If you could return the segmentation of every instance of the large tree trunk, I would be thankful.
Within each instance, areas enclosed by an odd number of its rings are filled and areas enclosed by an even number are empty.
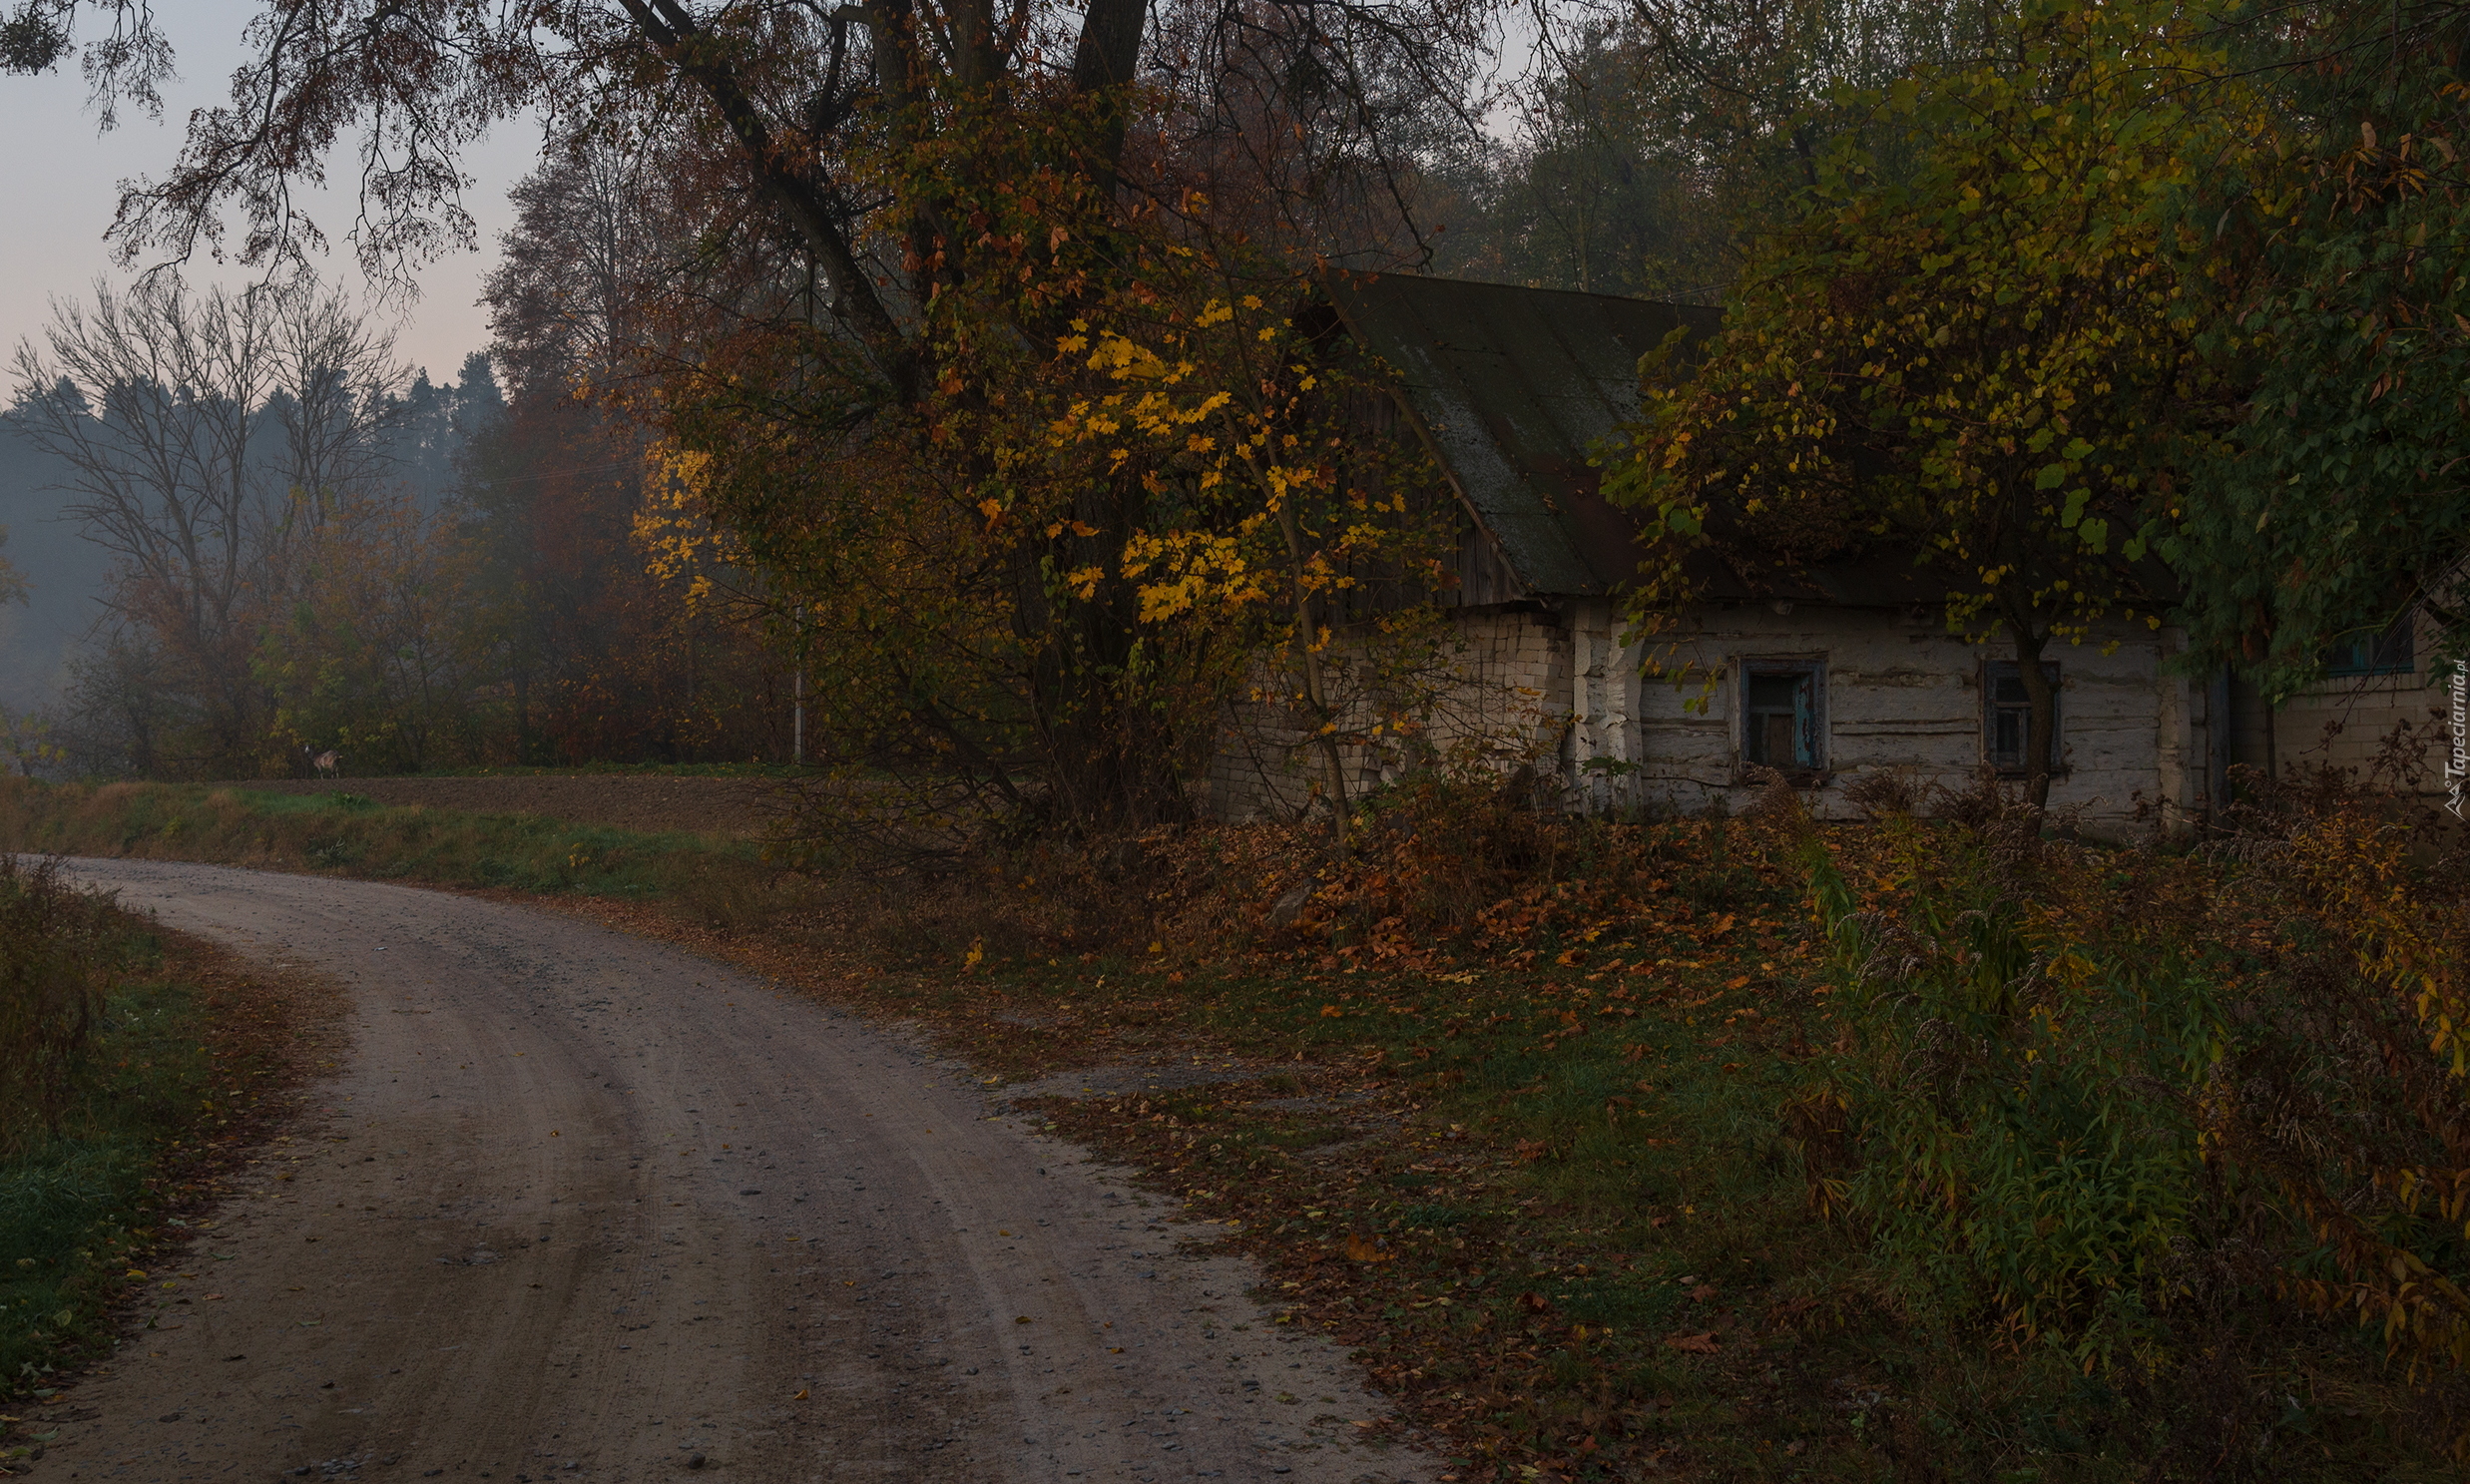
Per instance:
[[[1078,40],[1072,76],[1075,90],[1086,97],[1100,97],[1102,111],[1099,136],[1093,140],[1087,166],[1091,180],[1103,194],[1112,196],[1129,120],[1127,88],[1133,80],[1148,12],[1148,0],[1092,0]]]
[[[1334,847],[1341,860],[1347,853],[1350,806],[1341,750],[1334,729],[1338,719],[1328,694],[1319,659],[1318,632],[1313,605],[1296,576],[1305,563],[1305,555],[1291,506],[1281,500],[1277,514],[1290,557],[1289,592],[1296,627],[1294,643],[1305,689],[1306,706],[1316,730],[1315,746],[1320,755],[1331,814]]]
[[[2036,810],[2046,810],[2052,779],[2052,755],[2054,751],[2057,691],[2043,668],[2042,658],[2048,636],[2011,620],[2009,625],[2021,683],[2029,705],[2025,762],[2027,794]]]

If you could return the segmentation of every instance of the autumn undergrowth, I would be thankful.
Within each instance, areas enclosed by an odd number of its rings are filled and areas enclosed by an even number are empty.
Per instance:
[[[0,1398],[50,1399],[53,1377],[84,1358],[108,1352],[119,1324],[113,1310],[147,1275],[130,1263],[188,1235],[220,1159],[252,1138],[287,1079],[294,1016],[205,945],[165,938],[115,908],[106,896],[69,886],[46,864],[0,859]],[[16,1429],[0,1417],[0,1458],[20,1456],[45,1441],[37,1416]]]
[[[1278,831],[1203,830],[1107,848],[1103,869],[1019,858],[923,905],[890,893],[877,1003],[942,1025],[1014,1077],[1091,1064],[1173,1066],[1144,1092],[1049,1097],[1035,1105],[1060,1129],[1138,1165],[1265,1263],[1279,1317],[1349,1344],[1465,1479],[1764,1478],[2069,1480],[2454,1478],[2470,1139],[2447,1029],[2467,924],[2455,871],[2363,789],[2266,790],[2230,831],[2133,846],[2072,839],[1990,785],[1821,830],[1780,792],[1748,816],[1623,822],[1538,816],[1476,790],[1432,786],[1375,801],[1342,861]]]
[[[1808,1213],[1798,1161],[1777,1120],[1826,1013],[1810,986],[1802,875],[1775,825],[1760,819],[1586,820],[1537,815],[1484,790],[1432,784],[1374,800],[1342,861],[1284,829],[1199,830],[1106,848],[1094,873],[1058,859],[1017,859],[962,892],[887,906],[906,954],[871,990],[890,1009],[950,1024],[1016,1077],[1076,1064],[1160,1066],[1160,1091],[1040,1102],[1057,1128],[1140,1166],[1202,1214],[1237,1224],[1234,1242],[1264,1261],[1278,1322],[1318,1329],[1353,1348],[1466,1479],[1648,1477],[1664,1471],[1861,1477],[1876,1472],[1856,1420],[1886,1392],[1856,1250]]]
[[[1949,1478],[2036,1469],[2043,1478],[2451,1478],[2470,1444],[2470,1305],[2461,1295],[2470,1271],[2470,1095],[2460,1043],[2470,922],[2458,836],[2413,824],[2391,796],[2332,772],[2275,784],[2252,778],[2237,827],[2193,848],[2096,846],[2045,836],[2039,815],[1996,793],[1941,798],[1942,818],[1893,807],[1855,851],[1803,825],[1800,848],[1822,916],[1839,1036],[1782,1117],[1802,1158],[1813,1208],[1861,1245],[1871,1273],[1917,1332],[1942,1336],[1960,1360],[1919,1371],[1904,1419],[1913,1447]]]

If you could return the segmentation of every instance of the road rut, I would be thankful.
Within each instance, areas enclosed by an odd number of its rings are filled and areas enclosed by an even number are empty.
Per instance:
[[[1432,1478],[1432,1460],[1361,1438],[1382,1407],[1329,1344],[1271,1324],[1245,1293],[1259,1275],[1239,1260],[1182,1249],[1213,1233],[1074,1149],[995,1116],[969,1073],[856,1021],[713,961],[569,919],[417,888],[175,863],[74,860],[72,871],[174,927],[331,975],[351,991],[353,1050],[313,1097],[318,1114],[251,1169],[178,1273],[163,1273],[107,1375],[85,1383],[41,1473],[127,1480],[339,1479],[851,1480],[1380,1480]]]

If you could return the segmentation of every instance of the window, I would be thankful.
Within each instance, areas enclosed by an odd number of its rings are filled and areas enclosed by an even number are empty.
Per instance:
[[[1984,733],[1988,760],[1998,772],[2025,774],[2031,715],[2030,701],[2022,682],[2020,665],[2013,661],[1990,661],[1986,667]],[[2054,713],[2048,764],[2051,771],[2057,771],[2063,758],[2056,694],[2060,681],[2060,669],[2056,662],[2043,662],[2043,671],[2054,693]]]
[[[1743,727],[1742,754],[1744,761],[1788,772],[1809,772],[1823,769],[1822,667],[1808,662],[1744,661],[1742,667]]]
[[[2336,643],[2329,649],[2326,670],[2333,677],[2354,677],[2411,674],[2415,667],[2413,616],[2406,613],[2390,627],[2380,633],[2358,635]]]

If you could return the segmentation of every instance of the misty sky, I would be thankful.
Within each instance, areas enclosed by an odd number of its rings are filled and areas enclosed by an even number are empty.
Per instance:
[[[124,108],[118,129],[99,137],[74,60],[43,77],[0,76],[0,137],[11,142],[0,164],[0,354],[43,327],[53,296],[85,296],[98,273],[122,284],[130,276],[113,267],[102,235],[112,220],[121,179],[163,174],[176,157],[190,109],[228,98],[229,78],[242,58],[241,35],[257,8],[253,0],[182,0],[156,7],[178,50],[181,79],[168,90],[161,123]],[[464,205],[481,227],[480,252],[455,252],[421,271],[417,301],[381,308],[376,317],[395,328],[400,357],[444,380],[454,376],[465,354],[486,342],[485,312],[475,305],[481,278],[496,256],[496,234],[509,220],[504,194],[538,156],[537,127],[520,124],[501,127],[464,166],[472,180]],[[331,282],[359,295],[365,290],[343,238],[355,214],[348,193],[328,192],[309,207],[332,247],[319,271]],[[246,281],[246,273],[198,263],[184,270],[195,280]],[[329,164],[337,181],[350,178],[349,156]]]

